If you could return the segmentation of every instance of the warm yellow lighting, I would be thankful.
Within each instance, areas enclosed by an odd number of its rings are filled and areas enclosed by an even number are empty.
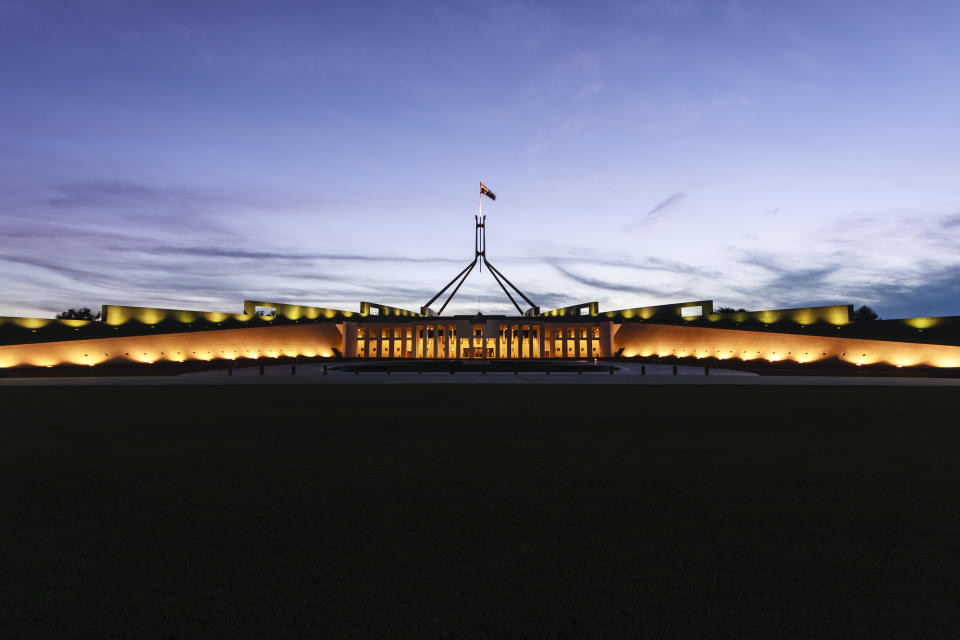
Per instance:
[[[12,321],[15,324],[24,328],[35,329],[44,327],[53,322],[53,320],[36,318],[13,318]]]
[[[913,318],[904,320],[904,323],[913,328],[920,329],[926,329],[937,325],[941,320],[937,318],[922,317],[918,318]]]

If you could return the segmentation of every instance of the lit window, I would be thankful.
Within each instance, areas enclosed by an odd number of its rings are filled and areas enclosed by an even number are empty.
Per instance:
[[[599,327],[593,327],[592,330],[592,338],[596,339],[600,337],[599,336],[600,332]]]

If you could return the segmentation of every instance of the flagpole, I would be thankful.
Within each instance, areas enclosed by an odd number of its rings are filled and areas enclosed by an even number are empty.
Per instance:
[[[478,244],[480,241],[482,230],[481,226],[483,221],[482,218],[483,217],[482,210],[482,204],[483,192],[481,188],[479,198],[478,215],[477,219],[478,223],[477,231],[478,237]],[[482,271],[482,261],[481,259],[478,272]],[[480,181],[481,187],[483,186],[482,181]]]

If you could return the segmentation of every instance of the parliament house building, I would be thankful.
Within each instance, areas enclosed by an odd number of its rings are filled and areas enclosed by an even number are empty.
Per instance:
[[[239,313],[104,305],[97,320],[0,317],[0,374],[22,369],[114,365],[205,362],[236,363],[277,358],[359,360],[586,361],[617,358],[646,358],[735,363],[791,363],[798,367],[815,365],[960,368],[960,317],[923,317],[877,320],[855,319],[851,304],[782,309],[715,312],[712,299],[602,311],[596,301],[543,311],[486,258],[485,215],[476,214],[474,259],[418,311],[361,301],[356,311],[259,300],[245,300]],[[443,315],[447,305],[474,269],[487,270],[517,311],[516,315]]]

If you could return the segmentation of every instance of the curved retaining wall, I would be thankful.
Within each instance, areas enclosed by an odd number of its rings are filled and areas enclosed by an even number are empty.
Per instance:
[[[642,356],[712,357],[726,359],[810,362],[833,358],[856,364],[870,364],[881,363],[899,366],[960,367],[960,347],[955,346],[815,336],[795,334],[650,324],[621,324],[614,327],[614,352],[623,347],[625,357]]]
[[[109,361],[147,362],[228,359],[290,356],[332,356],[334,347],[342,352],[342,332],[338,325],[324,323],[207,331],[37,343],[0,346],[0,368],[20,366],[53,366],[61,364],[94,365]]]

